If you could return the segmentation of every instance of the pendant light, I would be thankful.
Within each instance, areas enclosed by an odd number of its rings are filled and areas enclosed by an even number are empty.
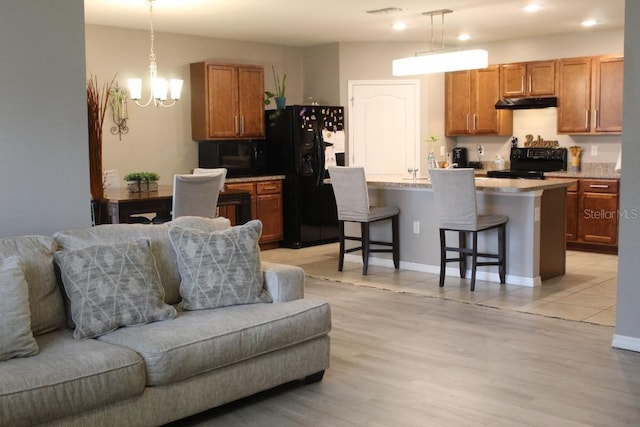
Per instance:
[[[392,74],[395,76],[404,76],[437,73],[474,69],[487,68],[488,64],[488,52],[483,49],[466,50],[445,52],[444,37],[444,22],[445,14],[454,12],[449,9],[442,9],[423,13],[423,15],[430,16],[431,28],[431,49],[427,52],[418,52],[414,56],[410,57],[393,60],[392,67]],[[434,16],[441,15],[441,37],[442,47],[441,51],[434,51],[433,21]]]
[[[144,104],[139,102],[142,97],[142,79],[128,79],[129,90],[131,99],[135,101],[136,105],[143,107],[151,105],[158,107],[172,107],[180,98],[183,80],[177,79],[166,80],[157,76],[157,71],[156,56],[154,52],[153,6],[153,0],[149,0],[149,6],[150,44],[149,65],[150,91],[149,98]],[[169,90],[171,101],[166,103]]]

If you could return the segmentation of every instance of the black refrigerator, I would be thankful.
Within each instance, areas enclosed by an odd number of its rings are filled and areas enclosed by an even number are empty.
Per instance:
[[[325,165],[325,147],[331,144],[323,140],[323,131],[344,132],[344,108],[337,106],[295,105],[289,106],[275,114],[275,110],[267,110],[266,115],[266,127],[267,139],[272,157],[270,162],[286,177],[283,184],[283,239],[281,246],[292,248],[298,248],[328,243],[337,241],[339,236],[336,204],[331,185],[322,182],[327,176]],[[343,164],[343,156],[337,155],[337,164]]]

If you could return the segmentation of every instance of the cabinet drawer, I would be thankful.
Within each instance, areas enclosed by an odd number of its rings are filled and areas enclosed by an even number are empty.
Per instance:
[[[252,196],[256,195],[255,194],[254,184],[252,183],[233,183],[229,184],[226,184],[225,187],[230,189],[234,189],[247,191],[251,193]]]
[[[266,181],[257,183],[257,191],[256,189],[257,194],[276,194],[282,192],[282,182],[278,180],[276,181]]]
[[[594,179],[584,179],[580,181],[580,188],[582,192],[600,193],[612,193],[614,194],[618,192],[618,180]]]

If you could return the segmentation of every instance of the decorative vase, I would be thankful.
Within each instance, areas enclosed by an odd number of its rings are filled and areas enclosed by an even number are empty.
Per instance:
[[[286,97],[275,97],[276,106],[278,110],[281,110],[285,108],[286,104]]]

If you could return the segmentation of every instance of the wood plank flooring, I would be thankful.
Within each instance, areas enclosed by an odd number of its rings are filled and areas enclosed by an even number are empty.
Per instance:
[[[559,319],[419,295],[409,294],[308,278],[305,296],[322,298],[330,302],[332,310],[331,365],[322,382],[309,385],[295,382],[173,424],[177,426],[419,426],[600,426],[605,427],[640,426],[640,354],[611,348],[613,328],[605,326]]]

